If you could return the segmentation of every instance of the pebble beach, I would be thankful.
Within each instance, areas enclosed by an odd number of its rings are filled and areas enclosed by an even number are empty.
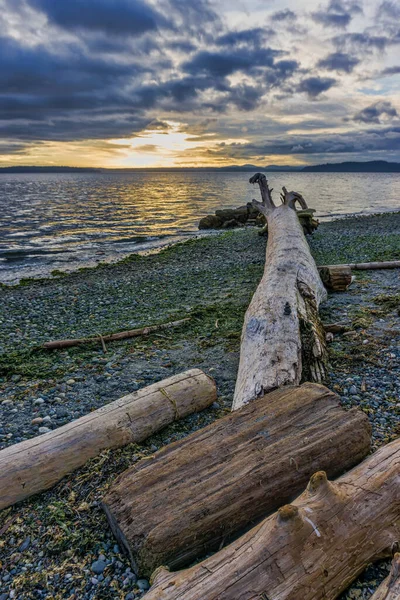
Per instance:
[[[230,412],[239,356],[240,336],[244,313],[261,276],[265,259],[266,238],[260,237],[256,228],[248,227],[178,244],[147,256],[132,255],[115,264],[85,269],[40,280],[24,280],[17,286],[0,286],[0,303],[3,308],[0,318],[0,449],[50,431],[135,390],[196,366],[217,380],[218,400],[209,409],[176,422],[144,442],[100,454],[50,490],[0,512],[0,600],[61,599],[77,600],[118,599],[131,600],[142,597],[149,587],[149,581],[136,578],[113,536],[99,503],[115,477],[130,465]],[[367,414],[372,426],[373,450],[399,436],[400,413],[400,270],[355,271],[355,280],[346,292],[331,294],[320,310],[323,323],[344,322],[349,330],[334,336],[330,349],[329,388],[338,394],[345,409],[357,406]],[[352,217],[322,223],[314,235],[307,237],[317,265],[400,259],[400,212],[377,215]],[[106,354],[98,343],[49,352],[39,348],[44,342],[55,339],[96,336],[186,318],[191,319],[180,328],[108,344]],[[369,567],[340,599],[368,599],[388,572],[389,560]]]

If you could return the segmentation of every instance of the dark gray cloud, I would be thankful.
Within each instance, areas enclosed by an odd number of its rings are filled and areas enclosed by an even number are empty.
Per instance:
[[[317,66],[326,70],[342,72],[351,73],[357,64],[361,63],[360,59],[345,53],[341,52],[336,52],[330,54],[323,59],[317,62]]]
[[[350,23],[354,15],[358,14],[362,14],[362,8],[360,3],[356,0],[331,0],[327,6],[320,6],[319,10],[311,13],[312,19],[317,23],[321,24],[326,27],[346,28]]]
[[[276,35],[274,31],[270,28],[252,28],[254,29],[249,29],[237,31],[230,31],[218,37],[215,41],[216,45],[221,46],[238,46],[242,45],[249,46],[254,46],[258,47],[265,43],[268,39]]]
[[[285,9],[278,11],[274,12],[271,16],[271,20],[276,22],[289,21],[293,21],[297,19],[297,16],[295,12],[289,9]]]
[[[363,109],[357,113],[353,116],[352,120],[359,122],[366,123],[381,123],[382,117],[390,118],[394,118],[398,116],[397,110],[393,106],[390,102],[386,101],[379,101]]]
[[[297,87],[297,91],[306,93],[311,99],[315,99],[322,93],[330,89],[336,83],[336,79],[327,77],[313,76],[302,80]]]
[[[86,29],[106,32],[112,34],[122,34],[139,35],[156,29],[158,23],[164,19],[149,5],[139,0],[83,0],[35,0],[30,0],[30,5],[44,12],[51,22],[65,29]]]
[[[337,48],[341,51],[362,53],[376,50],[381,51],[391,44],[393,43],[397,43],[394,36],[380,35],[375,35],[366,31],[359,33],[345,33],[334,37],[332,41]]]
[[[214,77],[225,77],[239,71],[250,73],[259,67],[273,67],[274,59],[282,53],[269,47],[253,49],[246,47],[229,51],[227,50],[218,52],[202,51],[196,54],[193,58],[182,65],[183,70],[193,75],[210,75]]]
[[[389,67],[381,71],[380,75],[384,76],[388,76],[393,75],[400,74],[400,66],[395,66],[393,67]]]
[[[343,134],[317,135],[306,135],[276,136],[261,143],[251,143],[243,144],[237,143],[220,145],[209,153],[216,156],[220,155],[232,160],[239,160],[252,161],[256,157],[268,159],[268,155],[302,155],[307,156],[314,155],[347,154],[362,154],[372,152],[391,152],[400,150],[400,127],[382,129],[373,129],[360,132],[351,132]]]

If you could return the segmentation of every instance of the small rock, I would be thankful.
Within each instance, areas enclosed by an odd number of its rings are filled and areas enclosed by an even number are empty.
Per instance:
[[[31,538],[28,536],[24,541],[18,548],[19,552],[23,552],[24,551],[29,547],[31,542]]]
[[[71,385],[75,384],[75,379],[71,378],[72,379],[69,379],[66,381],[67,385]]]
[[[31,425],[37,425],[42,423],[44,419],[40,417],[38,417],[34,418],[31,422]]]
[[[92,571],[96,574],[102,574],[106,567],[107,566],[105,561],[103,560],[98,560],[94,562],[93,562],[91,566]]]
[[[53,431],[50,428],[46,427],[39,427],[39,432],[40,434],[44,434]]]
[[[349,389],[349,393],[352,395],[356,395],[357,394],[357,390],[356,386],[352,385]]]
[[[45,403],[45,400],[42,398],[38,398],[33,401],[34,406],[35,405],[40,405]]]
[[[139,579],[136,584],[139,589],[143,591],[147,591],[150,587],[150,586],[149,582],[145,579]]]

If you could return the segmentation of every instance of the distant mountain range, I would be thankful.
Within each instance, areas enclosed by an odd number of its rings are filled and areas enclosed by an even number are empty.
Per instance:
[[[400,163],[389,162],[381,160],[382,161],[354,162],[328,163],[320,165],[308,166],[302,168],[302,172],[369,172],[367,173],[376,172],[400,172]]]
[[[133,172],[138,171],[167,172],[184,171],[197,172],[207,171],[218,172],[242,172],[275,172],[279,171],[292,172],[349,172],[358,173],[362,172],[367,173],[378,172],[395,173],[400,172],[400,163],[389,162],[381,160],[376,161],[356,162],[356,161],[305,166],[278,165],[258,166],[250,164],[225,166],[223,167],[187,167],[151,168],[124,168],[116,169],[57,166],[20,166],[4,167],[0,168],[0,173],[69,173],[82,172],[91,173],[114,172]]]

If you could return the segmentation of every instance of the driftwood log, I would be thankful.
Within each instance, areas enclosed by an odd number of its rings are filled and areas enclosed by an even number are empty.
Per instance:
[[[376,262],[358,263],[354,263],[334,265],[324,265],[320,267],[330,268],[335,267],[348,267],[353,270],[368,270],[391,269],[400,268],[400,260],[396,260],[394,261],[384,261]]]
[[[336,291],[338,292],[346,290],[352,282],[352,274],[350,266],[342,265],[344,266],[333,266],[317,267],[322,281],[326,288],[331,291]]]
[[[246,312],[241,341],[240,361],[233,404],[235,410],[270,391],[283,385],[298,384],[303,380],[321,382],[325,378],[327,351],[325,341],[325,333],[318,315],[318,306],[327,296],[295,210],[295,203],[299,202],[303,209],[307,208],[304,198],[296,192],[289,192],[283,187],[282,206],[275,207],[265,175],[258,173],[250,179],[250,183],[258,183],[261,192],[262,202],[252,201],[267,219],[269,233],[264,274]]]
[[[124,331],[108,335],[99,335],[96,337],[70,339],[56,340],[44,343],[41,348],[50,350],[66,348],[84,344],[93,343],[97,342],[102,344],[104,351],[105,349],[105,342],[116,341],[147,335],[162,330],[178,327],[189,321],[191,318],[185,318],[180,320],[157,325],[149,326],[142,328]]]
[[[372,562],[391,555],[392,544],[400,537],[400,439],[383,447],[359,465],[333,483],[328,481],[323,471],[313,475],[305,492],[291,504],[283,507],[220,552],[187,570],[171,573],[160,567],[153,576],[153,586],[147,596],[148,600],[334,600]]]
[[[389,575],[379,587],[371,597],[370,600],[400,600],[400,553],[395,553],[392,564],[391,571]]]
[[[344,411],[339,405],[339,398],[325,387],[317,384],[308,383],[298,387],[287,387],[273,392],[178,442],[164,448],[149,460],[145,459],[123,473],[111,487],[103,502],[110,524],[120,544],[129,554],[135,572],[148,577],[157,566],[163,564],[175,569],[183,566],[226,543],[232,535],[243,530],[280,506],[302,490],[315,470],[324,469],[333,477],[352,467],[365,457],[370,448],[370,426],[367,417],[359,410]]]
[[[91,413],[53,431],[8,447],[0,452],[0,509],[4,508],[45,489],[49,488],[70,472],[79,467],[105,449],[119,447],[129,443],[142,441],[165,426],[180,418],[205,408],[216,400],[216,387],[214,381],[199,369],[193,369],[144,388],[115,401]]]

